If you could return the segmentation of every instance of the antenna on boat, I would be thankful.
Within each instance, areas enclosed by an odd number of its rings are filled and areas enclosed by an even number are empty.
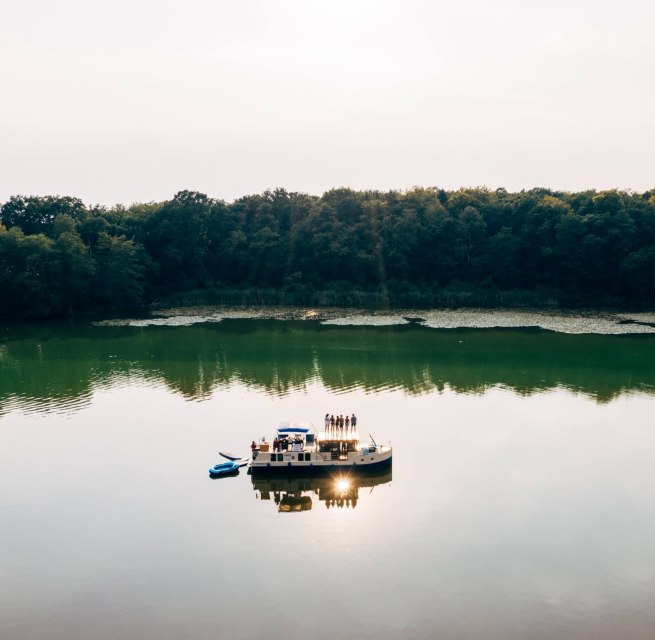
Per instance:
[[[370,433],[369,435],[370,439],[373,443],[376,447],[377,445],[377,444],[375,440],[374,439]]]

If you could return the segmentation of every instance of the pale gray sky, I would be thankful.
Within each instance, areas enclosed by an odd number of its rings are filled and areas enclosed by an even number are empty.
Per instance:
[[[361,0],[111,0],[0,0],[0,202],[17,193],[75,195],[93,204],[167,199],[185,187],[228,199],[278,186],[318,194],[334,186],[383,189],[435,185],[449,188],[483,185],[514,190],[539,186],[573,190],[615,187],[643,190],[655,187],[655,3],[651,0],[497,0],[493,1]]]

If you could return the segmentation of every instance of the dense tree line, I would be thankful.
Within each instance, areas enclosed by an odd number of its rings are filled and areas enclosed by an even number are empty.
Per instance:
[[[445,301],[557,303],[563,305],[653,305],[655,301],[655,192],[589,191],[574,193],[537,189],[512,194],[505,190],[418,188],[403,192],[331,190],[320,197],[278,189],[227,203],[196,192],[182,191],[166,202],[91,208],[75,197],[12,197],[0,207],[0,316],[6,318],[35,318],[81,312],[132,309],[180,292],[199,291],[220,297],[222,292],[257,292],[262,300],[307,304],[348,303],[359,300],[398,305],[432,305]]]

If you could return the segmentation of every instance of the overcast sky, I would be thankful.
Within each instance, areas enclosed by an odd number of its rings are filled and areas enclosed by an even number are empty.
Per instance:
[[[424,0],[111,0],[0,0],[0,202],[14,194],[79,196],[88,203],[128,203],[167,199],[180,189],[194,189],[227,200],[277,186],[318,194],[332,187],[401,189],[417,185],[453,188],[482,185],[515,190],[539,186],[570,190],[617,187],[644,190],[655,187],[655,3],[651,0],[469,0],[430,1]]]

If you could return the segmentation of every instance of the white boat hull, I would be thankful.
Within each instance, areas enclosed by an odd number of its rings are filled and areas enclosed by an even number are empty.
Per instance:
[[[351,472],[360,471],[371,471],[386,468],[392,464],[392,452],[391,447],[379,446],[373,451],[364,448],[359,451],[352,451],[346,456],[336,458],[327,453],[315,451],[299,451],[261,452],[249,463],[249,472],[253,474],[289,473],[298,472],[305,474],[318,473],[330,473],[342,471]]]

